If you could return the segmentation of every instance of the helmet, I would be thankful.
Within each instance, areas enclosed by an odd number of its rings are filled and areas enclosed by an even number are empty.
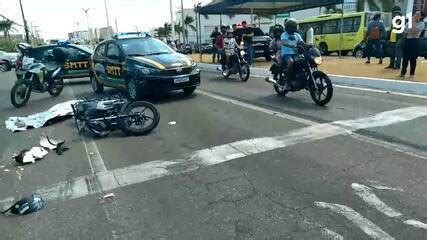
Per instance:
[[[295,19],[287,19],[287,21],[285,23],[285,31],[289,33],[293,33],[297,31],[298,29],[298,25]]]

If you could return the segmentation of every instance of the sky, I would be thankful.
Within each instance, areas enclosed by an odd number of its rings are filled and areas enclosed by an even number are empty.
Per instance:
[[[89,19],[89,27],[105,27],[107,23],[104,4],[104,0],[22,0],[25,16],[30,27],[32,25],[37,26],[41,34],[44,39],[64,39],[68,37],[67,33],[78,30],[87,30],[86,16],[82,9],[90,8],[88,13]],[[115,20],[116,18],[119,31],[135,31],[137,26],[140,31],[148,31],[153,28],[160,26],[165,22],[170,20],[170,13],[169,0],[107,0],[110,26],[115,29]],[[19,6],[19,0],[0,0],[0,14],[5,16],[13,20],[19,24],[23,25],[22,19]],[[205,4],[210,2],[210,0],[183,0],[185,8],[189,8],[198,2]],[[173,0],[174,10],[175,11],[180,9],[181,0]],[[22,28],[18,28],[19,32],[22,32]]]

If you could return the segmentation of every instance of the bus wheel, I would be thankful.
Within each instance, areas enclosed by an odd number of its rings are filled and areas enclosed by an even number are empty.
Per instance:
[[[319,44],[319,48],[320,48],[321,55],[325,56],[329,55],[328,47],[326,43],[324,42],[323,42]]]

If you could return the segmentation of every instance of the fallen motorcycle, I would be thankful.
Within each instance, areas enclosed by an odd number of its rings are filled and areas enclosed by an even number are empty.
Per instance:
[[[60,95],[63,89],[64,85],[63,79],[59,77],[62,69],[62,64],[65,60],[67,54],[60,48],[55,48],[52,52],[54,60],[55,61],[44,64],[39,62],[34,62],[34,58],[23,57],[23,69],[27,71],[23,74],[23,79],[18,79],[15,83],[11,90],[10,97],[11,103],[17,108],[23,107],[28,101],[32,91],[41,93],[48,92],[51,96],[56,97]]]
[[[149,102],[143,101],[138,101],[130,102],[124,98],[118,97],[110,97],[110,98],[86,100],[78,102],[72,105],[74,117],[78,131],[81,133],[87,130],[94,135],[98,137],[105,137],[112,131],[118,128],[124,133],[128,135],[143,135],[148,133],[157,127],[160,119],[160,115],[155,106]]]

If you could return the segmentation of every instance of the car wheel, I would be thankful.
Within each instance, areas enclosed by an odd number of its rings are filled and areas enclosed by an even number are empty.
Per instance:
[[[188,87],[183,89],[184,93],[184,94],[188,96],[188,95],[192,95],[196,89],[196,87]]]
[[[128,98],[132,101],[136,101],[142,98],[141,93],[139,85],[137,84],[135,80],[131,79],[127,81],[126,87]]]
[[[359,49],[355,49],[353,55],[355,58],[363,58],[363,54],[364,56],[363,51],[360,47]]]
[[[102,94],[104,91],[104,85],[103,85],[97,81],[96,77],[94,76],[90,76],[90,80],[93,91],[98,94]]]

